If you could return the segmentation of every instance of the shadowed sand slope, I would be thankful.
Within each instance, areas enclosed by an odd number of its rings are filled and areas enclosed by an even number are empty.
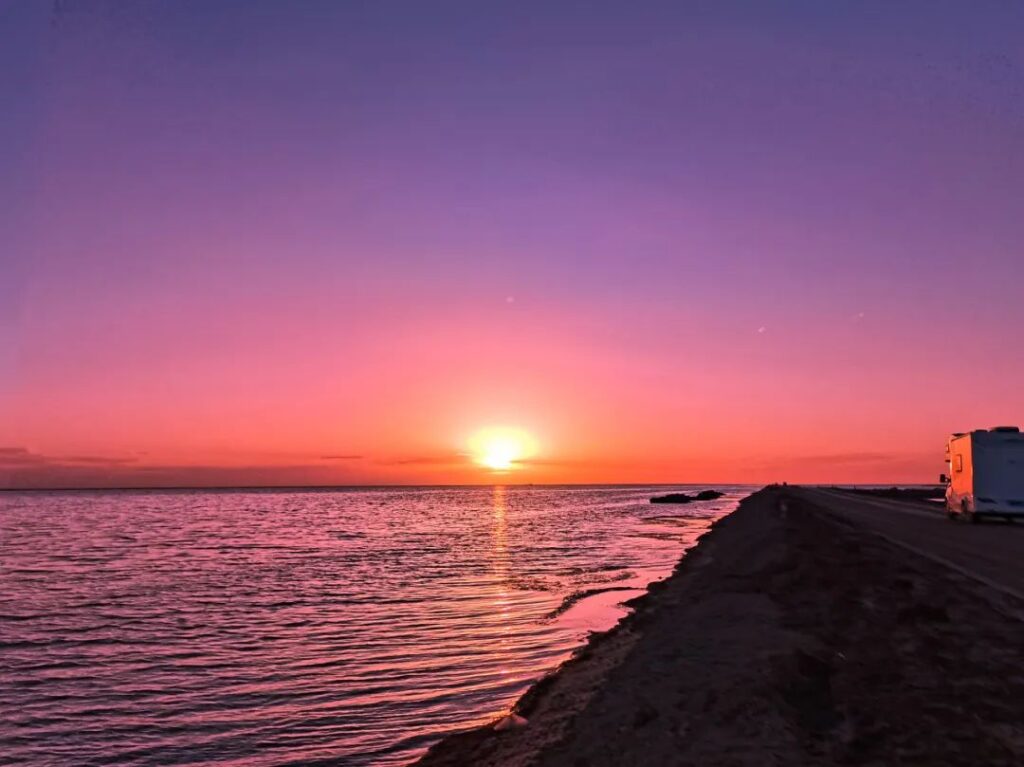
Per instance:
[[[910,555],[863,529],[836,521],[804,498],[781,489],[766,489],[745,500],[734,514],[720,522],[682,562],[674,575],[636,603],[636,612],[610,633],[599,637],[560,670],[528,692],[515,708],[529,723],[499,732],[486,728],[445,739],[423,758],[421,765],[729,765],[1016,765],[1024,763],[1024,645],[1013,605],[1003,609],[975,583],[931,561]]]

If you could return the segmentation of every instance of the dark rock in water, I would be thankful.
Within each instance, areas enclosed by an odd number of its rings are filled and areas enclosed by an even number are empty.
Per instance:
[[[673,503],[680,504],[689,503],[696,499],[684,493],[673,493],[662,496],[657,496],[650,499],[650,503]]]
[[[650,499],[650,503],[669,503],[682,504],[699,501],[713,500],[722,497],[723,493],[713,490],[704,490],[692,496],[682,493],[672,493],[662,496],[655,496]]]

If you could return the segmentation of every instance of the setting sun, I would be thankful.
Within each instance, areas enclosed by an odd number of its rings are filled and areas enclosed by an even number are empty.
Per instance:
[[[536,452],[536,442],[531,436],[521,429],[501,427],[483,429],[472,436],[469,441],[470,452],[474,461],[480,465],[495,471],[507,471],[518,468],[518,462],[530,457]]]

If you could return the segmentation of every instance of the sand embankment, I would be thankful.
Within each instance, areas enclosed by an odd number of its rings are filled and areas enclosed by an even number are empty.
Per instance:
[[[536,685],[515,706],[528,724],[498,732],[489,726],[442,740],[418,764],[424,767],[467,765],[603,767],[613,765],[1024,765],[1024,646],[1021,621],[997,610],[976,592],[980,585],[930,560],[913,556],[865,530],[843,524],[782,488],[762,490],[744,501],[736,512],[719,522],[681,562],[675,573],[636,602],[636,611],[612,631],[597,637],[557,672]]]

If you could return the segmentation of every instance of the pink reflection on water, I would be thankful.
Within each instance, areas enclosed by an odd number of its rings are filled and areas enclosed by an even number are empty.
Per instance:
[[[353,765],[396,765],[408,762],[442,734],[494,719],[532,682],[565,658],[593,630],[607,629],[623,614],[617,604],[672,568],[681,550],[745,491],[737,489],[720,505],[671,510],[650,507],[651,488],[498,488],[368,490],[341,492],[68,493],[0,496],[4,556],[0,562],[0,614],[5,670],[0,685],[6,713],[21,736],[4,757],[26,763],[155,765],[159,762],[266,767],[329,756]],[[628,589],[579,598],[556,617],[549,617],[573,594],[609,587]]]

